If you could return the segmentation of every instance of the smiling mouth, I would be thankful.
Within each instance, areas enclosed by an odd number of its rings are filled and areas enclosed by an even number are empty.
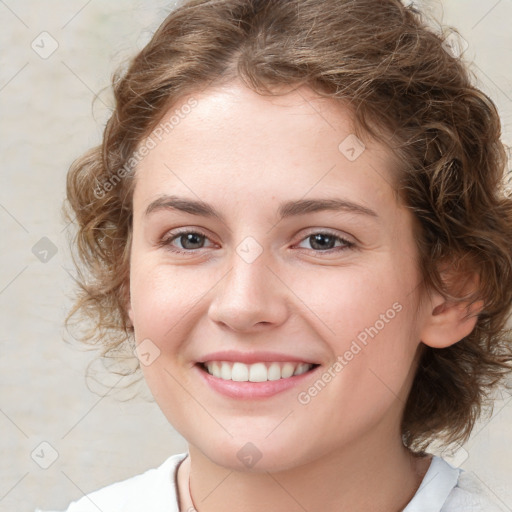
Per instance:
[[[318,364],[290,362],[259,362],[251,364],[246,364],[239,362],[217,361],[209,361],[198,364],[202,369],[211,375],[222,380],[240,382],[259,382],[274,381],[282,379],[286,379],[303,374],[316,368]]]

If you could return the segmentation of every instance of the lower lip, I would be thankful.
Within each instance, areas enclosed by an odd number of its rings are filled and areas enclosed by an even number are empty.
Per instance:
[[[240,382],[220,379],[210,374],[199,365],[195,365],[194,368],[212,389],[221,394],[231,398],[242,399],[250,399],[267,398],[276,395],[302,383],[312,375],[320,366],[313,369],[300,375],[294,376],[273,381],[257,382]]]

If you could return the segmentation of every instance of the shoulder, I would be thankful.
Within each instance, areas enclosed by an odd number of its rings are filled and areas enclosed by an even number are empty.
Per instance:
[[[495,502],[492,497],[480,482],[477,477],[470,473],[462,471],[459,477],[458,482],[448,497],[445,504],[440,512],[500,512],[501,510]]]
[[[416,494],[403,512],[500,512],[501,510],[486,491],[474,475],[452,465],[442,458],[433,455],[431,463]]]
[[[186,457],[186,453],[171,456],[157,468],[151,469],[139,475],[114,483],[84,496],[78,500],[71,503],[65,512],[106,512],[139,512],[143,510],[147,512],[166,510],[170,512],[178,512],[177,503],[177,495],[175,483],[176,470],[180,462]],[[34,512],[46,512],[38,509]]]

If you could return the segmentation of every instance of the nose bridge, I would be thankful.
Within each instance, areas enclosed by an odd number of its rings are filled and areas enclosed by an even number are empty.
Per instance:
[[[229,272],[223,278],[217,287],[209,309],[210,319],[225,324],[236,330],[246,330],[265,324],[278,324],[283,321],[286,315],[286,304],[285,291],[268,267],[272,265],[269,250],[264,248],[253,238],[247,236],[235,249],[231,255]]]

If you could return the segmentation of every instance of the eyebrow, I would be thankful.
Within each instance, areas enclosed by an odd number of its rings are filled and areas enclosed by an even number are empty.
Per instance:
[[[378,218],[378,214],[369,208],[359,204],[346,200],[335,198],[329,198],[325,199],[304,199],[287,201],[280,204],[278,211],[278,220],[301,215],[323,211],[342,211],[371,217]],[[155,212],[165,210],[177,210],[194,215],[217,219],[224,223],[225,221],[223,215],[208,203],[198,200],[194,200],[172,195],[163,195],[150,203],[146,209],[145,216],[146,217]]]

